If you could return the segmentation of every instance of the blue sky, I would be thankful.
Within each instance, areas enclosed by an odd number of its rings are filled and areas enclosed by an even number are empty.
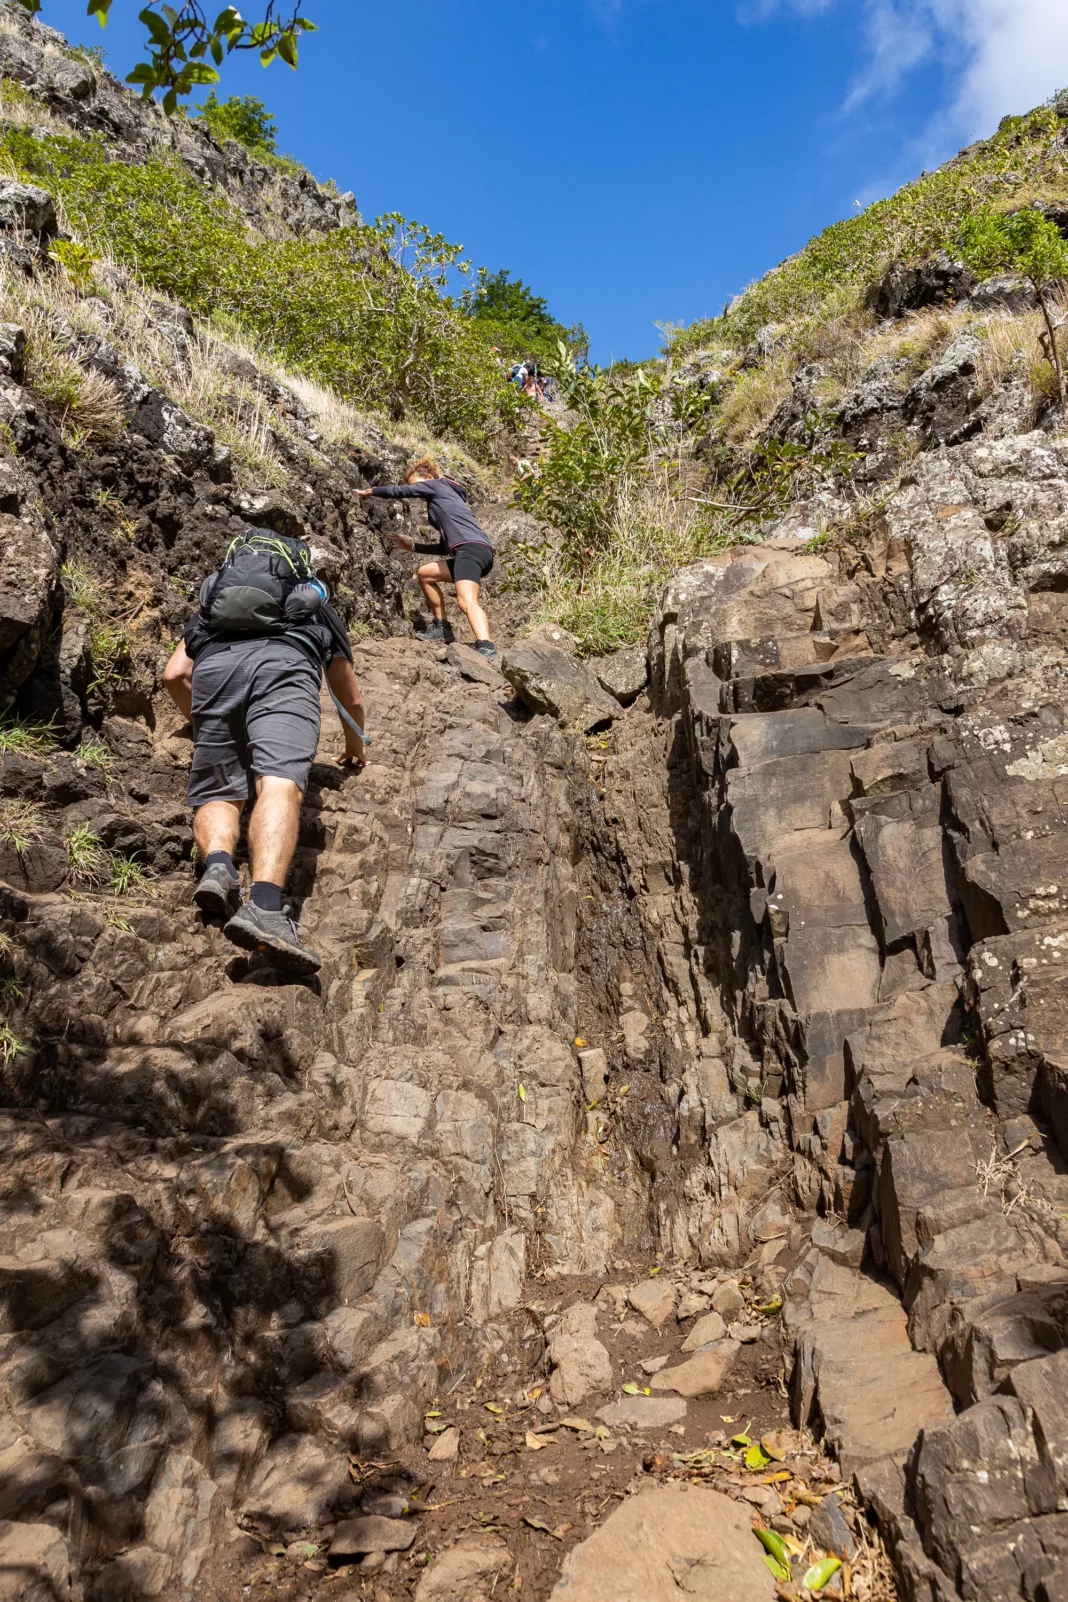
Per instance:
[[[475,261],[525,278],[562,322],[584,321],[596,360],[651,355],[659,344],[656,322],[685,322],[720,311],[728,298],[828,224],[953,153],[960,145],[1068,83],[1068,7],[1063,0],[539,0],[304,0],[321,31],[305,39],[299,71],[231,57],[220,93],[257,93],[277,115],[281,147],[355,195],[365,217],[396,209],[461,242]],[[106,32],[85,15],[84,0],[45,0],[41,17],[79,42],[105,44],[111,69],[125,76],[142,37],[135,0],[117,0]]]

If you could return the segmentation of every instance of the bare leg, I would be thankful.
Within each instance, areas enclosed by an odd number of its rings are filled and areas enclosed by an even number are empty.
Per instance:
[[[225,852],[232,857],[238,841],[243,802],[217,800],[205,804],[196,810],[194,818],[194,834],[201,862],[205,862],[211,852]]]
[[[291,780],[274,776],[263,776],[256,779],[257,799],[250,819],[249,838],[253,881],[263,881],[280,886],[284,886],[296,847],[299,825],[302,790]]]
[[[435,620],[444,621],[446,615],[444,595],[440,587],[440,580],[449,580],[448,569],[444,562],[435,561],[423,564],[416,572],[415,576]]]
[[[490,630],[487,616],[479,601],[480,585],[474,580],[457,580],[456,585],[457,604],[466,617],[477,640],[481,641],[490,640]]]

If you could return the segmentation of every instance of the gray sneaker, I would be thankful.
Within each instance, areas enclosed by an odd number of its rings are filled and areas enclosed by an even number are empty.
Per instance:
[[[198,908],[208,916],[229,917],[240,904],[240,884],[238,878],[233,878],[221,864],[207,868],[198,883],[194,893],[194,900]]]
[[[245,950],[266,953],[278,967],[294,973],[309,974],[319,972],[322,960],[301,940],[297,925],[290,916],[288,907],[281,912],[267,912],[247,899],[225,926],[222,932],[231,942]]]
[[[489,660],[493,661],[498,659],[499,653],[495,644],[489,640],[477,640],[473,642],[472,649],[477,653]]]
[[[440,620],[434,619],[421,636],[424,641],[432,642],[453,643],[455,636],[451,623],[446,620]]]

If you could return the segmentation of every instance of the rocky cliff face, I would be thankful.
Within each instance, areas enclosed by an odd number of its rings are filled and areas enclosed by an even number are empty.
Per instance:
[[[666,594],[647,649],[582,667],[553,630],[505,655],[505,677],[455,646],[436,655],[411,635],[402,578],[354,489],[395,475],[406,451],[379,432],[348,455],[298,389],[215,341],[211,361],[259,399],[280,470],[258,474],[182,403],[207,346],[183,309],[145,296],[119,274],[62,304],[40,248],[58,226],[47,193],[0,185],[5,280],[22,294],[28,319],[0,327],[0,696],[0,981],[3,985],[0,1256],[0,1595],[75,1599],[344,1595],[336,1570],[377,1597],[466,1602],[522,1585],[533,1595],[569,1598],[677,1596],[680,1550],[693,1595],[753,1597],[772,1589],[751,1524],[791,1541],[795,1583],[823,1552],[851,1563],[848,1595],[1051,1601],[1065,1596],[1068,1111],[1064,1055],[1064,650],[1068,616],[1068,447],[1049,408],[1040,431],[1017,370],[981,395],[967,329],[904,388],[895,367],[866,374],[837,413],[881,499],[864,512],[835,479],[766,534],[679,573]],[[293,983],[240,956],[195,912],[184,782],[191,737],[160,690],[160,671],[200,578],[247,519],[308,534],[357,631],[356,659],[375,743],[362,775],[332,766],[331,715],[307,797],[292,891],[325,966],[318,982]],[[0,29],[0,66],[59,114],[136,152],[169,137],[263,227],[337,227],[345,207],[301,185],[271,222],[261,179],[195,129],[172,130],[38,29]],[[33,360],[42,325],[80,379],[108,385],[108,430],[76,429]],[[770,431],[808,430],[819,375],[804,369]],[[501,542],[539,535],[517,512],[481,506]],[[764,1444],[750,1464],[724,1429],[750,1420]],[[494,617],[518,619],[522,602],[496,595]],[[145,374],[146,329],[167,359]]]

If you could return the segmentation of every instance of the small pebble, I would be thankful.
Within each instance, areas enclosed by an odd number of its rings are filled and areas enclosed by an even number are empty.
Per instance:
[[[651,1376],[657,1373],[671,1361],[669,1354],[642,1359],[639,1364],[644,1373]]]
[[[798,1504],[793,1510],[790,1516],[795,1527],[803,1530],[808,1524],[811,1518],[811,1508],[804,1504]]]

